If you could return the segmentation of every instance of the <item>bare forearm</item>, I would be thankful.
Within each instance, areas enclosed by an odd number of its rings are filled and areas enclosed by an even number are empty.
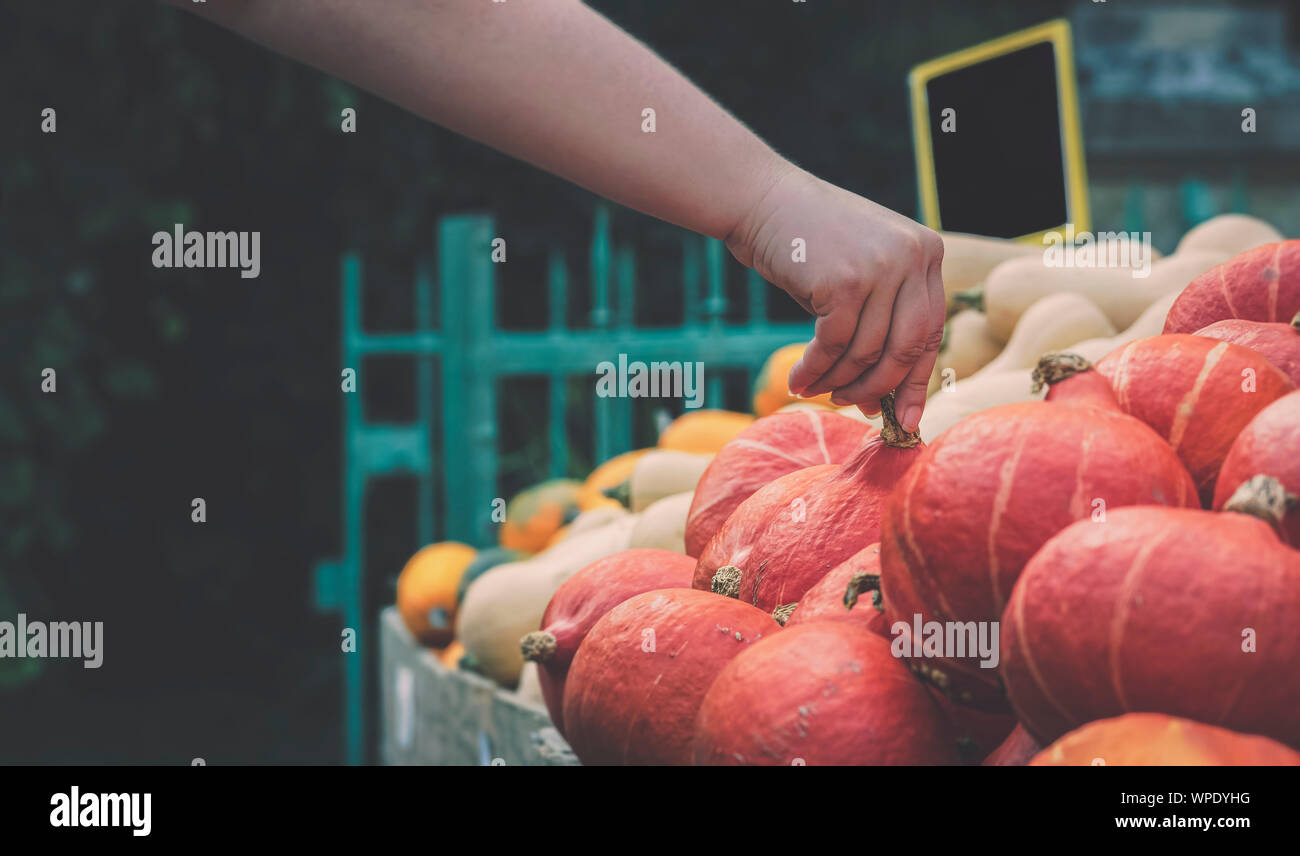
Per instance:
[[[508,0],[502,4],[481,0],[239,0],[193,4],[185,0],[169,0],[176,6],[189,8],[264,45],[354,83],[425,118],[560,175],[599,194],[684,227],[725,239],[749,209],[790,165],[677,72],[635,40],[577,0]],[[655,110],[655,132],[643,132],[643,109]]]

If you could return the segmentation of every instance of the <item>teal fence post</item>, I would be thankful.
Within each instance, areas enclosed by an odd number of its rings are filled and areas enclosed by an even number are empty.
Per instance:
[[[439,275],[443,310],[442,323],[446,346],[443,352],[444,428],[443,468],[448,538],[464,539],[477,547],[495,543],[492,514],[497,489],[496,424],[496,374],[485,369],[495,357],[490,351],[495,308],[495,273],[491,255],[493,224],[491,217],[471,215],[444,218],[439,225]]]
[[[431,351],[423,351],[416,358],[415,398],[417,409],[417,429],[425,439],[425,443],[432,447],[433,420],[434,356]],[[435,481],[432,467],[424,467],[417,474],[417,537],[421,545],[430,544],[436,537]],[[427,262],[421,262],[417,267],[415,289],[416,334],[430,334],[433,329],[433,274]]]
[[[710,341],[716,341],[723,333],[722,327],[727,307],[727,301],[725,293],[725,248],[721,241],[709,238],[706,243],[706,265],[708,296],[705,306],[705,314],[708,319]],[[709,408],[722,408],[724,403],[723,392],[723,379],[712,364],[706,363],[705,370],[708,380],[707,384],[706,403]]]
[[[568,461],[568,449],[565,419],[567,407],[567,375],[561,372],[552,372],[549,376],[549,446],[550,475],[554,478],[561,478],[567,475]],[[558,341],[562,341],[566,325],[567,285],[568,276],[566,263],[562,252],[554,251],[548,256],[549,333]]]
[[[593,328],[599,331],[608,331],[613,320],[609,298],[609,285],[612,249],[609,208],[601,204],[596,206],[590,256],[590,271],[592,302],[591,320]],[[594,401],[594,452],[596,465],[617,454],[617,426],[616,399],[596,395]],[[615,353],[605,356],[617,366],[619,356]],[[597,366],[592,366],[590,371],[595,372]]]

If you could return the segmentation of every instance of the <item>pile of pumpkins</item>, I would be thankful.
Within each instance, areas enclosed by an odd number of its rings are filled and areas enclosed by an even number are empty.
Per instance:
[[[398,602],[408,626],[427,645],[451,645],[447,657],[540,701],[584,764],[811,764],[1300,764],[1300,389],[1300,245],[1254,219],[1230,214],[1194,228],[1144,281],[1124,271],[1046,268],[1039,248],[946,235],[945,280],[954,300],[931,399],[917,434],[901,431],[888,396],[873,417],[820,400],[792,402],[783,381],[802,346],[774,353],[755,389],[753,414],[690,412],[664,431],[657,449],[632,452],[602,464],[585,482],[547,483],[511,501],[499,551],[435,544],[413,558],[399,581]],[[421,561],[441,561],[440,586],[415,586]],[[414,590],[445,598],[431,610]]]

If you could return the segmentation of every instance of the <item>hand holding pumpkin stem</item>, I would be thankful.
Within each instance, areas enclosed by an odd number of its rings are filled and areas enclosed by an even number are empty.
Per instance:
[[[832,391],[835,404],[873,404],[890,391],[897,390],[899,414],[905,431],[916,431],[924,407],[926,391],[942,337],[946,312],[940,267],[944,245],[938,234],[903,216],[789,165],[726,239],[732,254],[788,293],[816,318],[814,338],[789,376],[790,392],[807,397]]]

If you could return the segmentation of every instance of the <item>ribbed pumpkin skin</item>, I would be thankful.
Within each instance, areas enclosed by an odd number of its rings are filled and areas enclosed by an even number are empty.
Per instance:
[[[1109,381],[1122,410],[1149,425],[1174,448],[1195,481],[1203,506],[1211,506],[1218,472],[1229,449],[1239,432],[1260,410],[1295,387],[1287,376],[1254,350],[1196,335],[1163,335],[1134,341],[1105,356],[1095,367]],[[1249,389],[1244,373],[1253,372],[1253,389]]]
[[[1281,397],[1259,412],[1240,432],[1226,456],[1217,481],[1213,507],[1220,510],[1238,487],[1256,475],[1263,474],[1278,480],[1289,493],[1300,496],[1300,389]],[[1284,517],[1282,541],[1300,550],[1300,509],[1293,509]]]
[[[783,475],[805,467],[841,463],[854,452],[872,426],[828,410],[806,410],[775,414],[759,419],[727,443],[717,454],[697,484],[687,521],[686,553],[698,557],[712,537],[741,503],[760,488]]]
[[[801,524],[794,521],[796,513],[796,499],[803,499],[805,509],[809,493],[839,468],[835,465],[820,465],[791,472],[769,483],[744,500],[700,554],[693,582],[693,588],[710,591],[712,577],[718,568],[726,565],[732,548],[755,544],[769,527],[782,526],[792,528]],[[821,573],[828,571],[834,564],[824,566]]]
[[[762,492],[743,502],[704,549],[697,566],[694,587],[708,590],[715,571],[725,566],[734,566],[742,571],[738,598],[769,612],[781,605],[797,601],[830,570],[879,538],[881,517],[891,491],[925,449],[921,443],[909,448],[888,445],[881,434],[869,434],[851,457],[837,468],[808,468],[777,481],[784,504],[773,504],[769,496],[752,505]],[[800,482],[793,477],[824,469],[822,477]]]
[[[1026,566],[1002,617],[1001,677],[1020,721],[1044,745],[1088,721],[1135,711],[1157,711],[1300,744],[1300,683],[1295,674],[1300,658],[1300,553],[1280,543],[1267,523],[1242,513],[1147,507],[1113,509],[1102,524],[1080,520],[1048,541]],[[1246,628],[1254,630],[1257,651],[1244,652]]]
[[[1260,246],[1240,254],[1196,277],[1181,293],[1166,316],[1163,333],[1192,333],[1212,323],[1231,318],[1268,322],[1287,322],[1300,310],[1300,240],[1289,240]]]
[[[1211,324],[1196,331],[1195,335],[1226,341],[1255,351],[1280,370],[1296,385],[1300,385],[1300,329],[1292,323],[1259,322],[1236,319],[1229,319]]]
[[[890,651],[888,642],[867,630],[841,621],[790,627],[746,649],[729,662],[711,686],[701,706],[695,732],[694,760],[697,765],[934,765],[956,763],[955,744],[946,730],[946,723],[927,690]]]
[[[1300,766],[1300,753],[1266,737],[1236,732],[1204,723],[1157,713],[1130,713],[1123,716],[1092,722],[1062,737],[1031,760],[1030,766],[1084,766],[1097,764],[1098,759],[1107,766],[1144,766],[1189,765],[1225,766]]]
[[[663,589],[638,595],[613,608],[592,627],[572,663],[565,686],[563,719],[568,742],[583,764],[691,764],[695,720],[706,691],[729,660],[760,639],[781,632],[781,628],[768,614],[734,599],[691,589]]]
[[[555,727],[563,734],[563,695],[566,676],[579,646],[593,625],[611,609],[633,596],[658,589],[689,587],[696,563],[690,557],[661,549],[633,549],[611,555],[587,566],[563,583],[549,602],[541,622],[541,629],[555,637],[555,652],[539,663],[539,678],[543,696]]]
[[[1026,766],[1044,748],[1027,732],[1021,724],[1017,724],[1005,740],[984,759],[981,766]]]
[[[890,627],[900,621],[910,627],[917,613],[926,621],[998,621],[1020,571],[1043,543],[1072,522],[1093,516],[1101,499],[1107,510],[1140,503],[1194,506],[1198,501],[1193,483],[1175,454],[1153,431],[1129,416],[1096,408],[1067,407],[1047,402],[1026,402],[995,407],[972,415],[945,432],[921,457],[890,497],[881,540],[883,598]],[[957,701],[990,710],[1004,710],[1006,705],[993,670],[980,668],[977,658],[919,658],[914,665],[932,672],[932,681]]]
[[[799,599],[797,607],[786,621],[785,628],[813,622],[838,621],[859,625],[882,637],[889,638],[889,630],[883,611],[873,606],[871,592],[863,592],[852,609],[846,608],[843,602],[848,584],[857,573],[880,575],[880,548],[878,543],[865,548],[830,570]]]

